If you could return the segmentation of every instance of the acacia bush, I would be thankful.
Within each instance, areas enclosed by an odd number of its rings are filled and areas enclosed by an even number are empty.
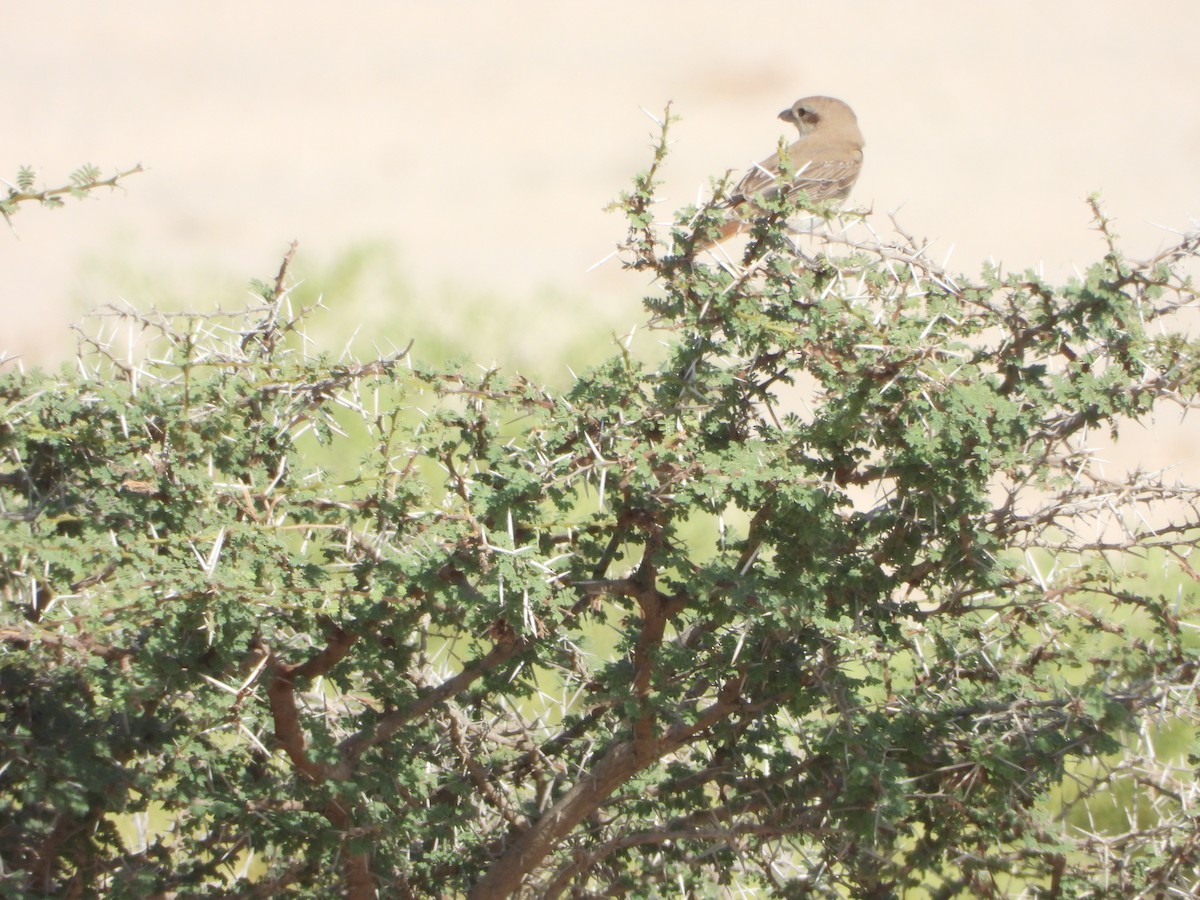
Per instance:
[[[419,364],[408,349],[367,361],[314,354],[304,336],[307,311],[291,308],[286,264],[255,305],[236,316],[114,311],[68,369],[0,372],[0,883],[10,894],[81,896],[723,896],[1187,896],[1198,889],[1196,756],[1197,603],[1190,555],[1199,521],[1196,489],[1151,472],[1110,480],[1090,452],[1096,436],[1196,400],[1198,344],[1166,324],[1198,299],[1185,273],[1199,243],[1192,235],[1145,263],[1125,258],[1100,216],[1103,258],[1067,285],[989,269],[977,280],[940,271],[909,238],[879,239],[866,218],[770,201],[737,258],[693,249],[722,219],[719,199],[659,227],[651,214],[666,128],[652,165],[620,204],[630,218],[625,264],[653,278],[648,321],[668,350],[656,366],[627,346],[561,391],[509,373]],[[823,221],[799,238],[784,225],[803,208]],[[1151,556],[1171,577],[1145,578]]]

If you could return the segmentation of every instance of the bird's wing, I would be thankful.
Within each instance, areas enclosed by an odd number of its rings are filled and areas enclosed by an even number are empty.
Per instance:
[[[746,173],[738,183],[729,198],[728,205],[735,205],[773,187],[779,175],[779,159],[777,154],[756,165]]]
[[[807,193],[810,199],[817,202],[845,196],[857,178],[862,163],[855,158],[834,158],[797,160],[794,175],[786,186],[786,194],[790,197],[801,191]],[[733,206],[752,200],[755,195],[760,193],[767,199],[773,199],[778,193],[779,162],[777,154],[762,162],[749,171],[738,184],[730,198],[729,205]]]

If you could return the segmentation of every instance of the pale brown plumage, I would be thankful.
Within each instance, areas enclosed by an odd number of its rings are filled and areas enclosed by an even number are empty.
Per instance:
[[[814,202],[840,201],[847,197],[859,174],[862,163],[864,142],[853,111],[842,101],[829,97],[815,96],[801,99],[779,114],[779,118],[796,126],[800,137],[786,149],[792,175],[784,187],[788,198],[802,191]],[[764,213],[754,201],[756,194],[771,200],[778,194],[777,180],[780,173],[780,157],[776,152],[745,174],[725,204],[730,210],[730,217],[715,241],[704,242],[705,247],[748,229],[751,219]]]

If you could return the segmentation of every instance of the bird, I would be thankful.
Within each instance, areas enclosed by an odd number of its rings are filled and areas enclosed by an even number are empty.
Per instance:
[[[800,137],[785,150],[790,167],[790,180],[782,185],[786,197],[790,198],[803,191],[812,202],[840,201],[846,198],[858,177],[862,166],[864,142],[854,111],[843,101],[828,96],[812,96],[799,99],[777,117],[796,126]],[[716,238],[702,240],[700,250],[709,247],[749,228],[754,217],[766,214],[755,201],[756,194],[769,201],[779,194],[780,158],[776,152],[748,171],[742,178],[722,206],[731,212]]]

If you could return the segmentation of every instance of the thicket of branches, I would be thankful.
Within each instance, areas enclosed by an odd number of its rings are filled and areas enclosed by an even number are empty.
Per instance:
[[[655,225],[655,175],[666,148],[665,128],[653,165],[620,203],[631,223],[624,261],[654,280],[645,308],[668,357],[653,367],[625,348],[560,392],[512,374],[421,365],[407,350],[367,361],[312,354],[283,269],[254,307],[234,316],[113,311],[70,369],[0,372],[0,886],[12,894],[129,897],[210,894],[315,896],[714,896],[744,888],[775,896],[1194,896],[1200,875],[1196,806],[1197,604],[1191,553],[1200,519],[1197,489],[1149,471],[1108,479],[1089,448],[1120,423],[1195,403],[1200,346],[1169,324],[1198,298],[1184,271],[1198,252],[1194,235],[1145,263],[1124,257],[1097,211],[1103,258],[1067,285],[993,270],[973,279],[940,271],[913,240],[881,240],[866,219],[828,216],[800,238],[784,226],[800,209],[772,202],[736,257],[692,250],[724,215],[717,201]]]

